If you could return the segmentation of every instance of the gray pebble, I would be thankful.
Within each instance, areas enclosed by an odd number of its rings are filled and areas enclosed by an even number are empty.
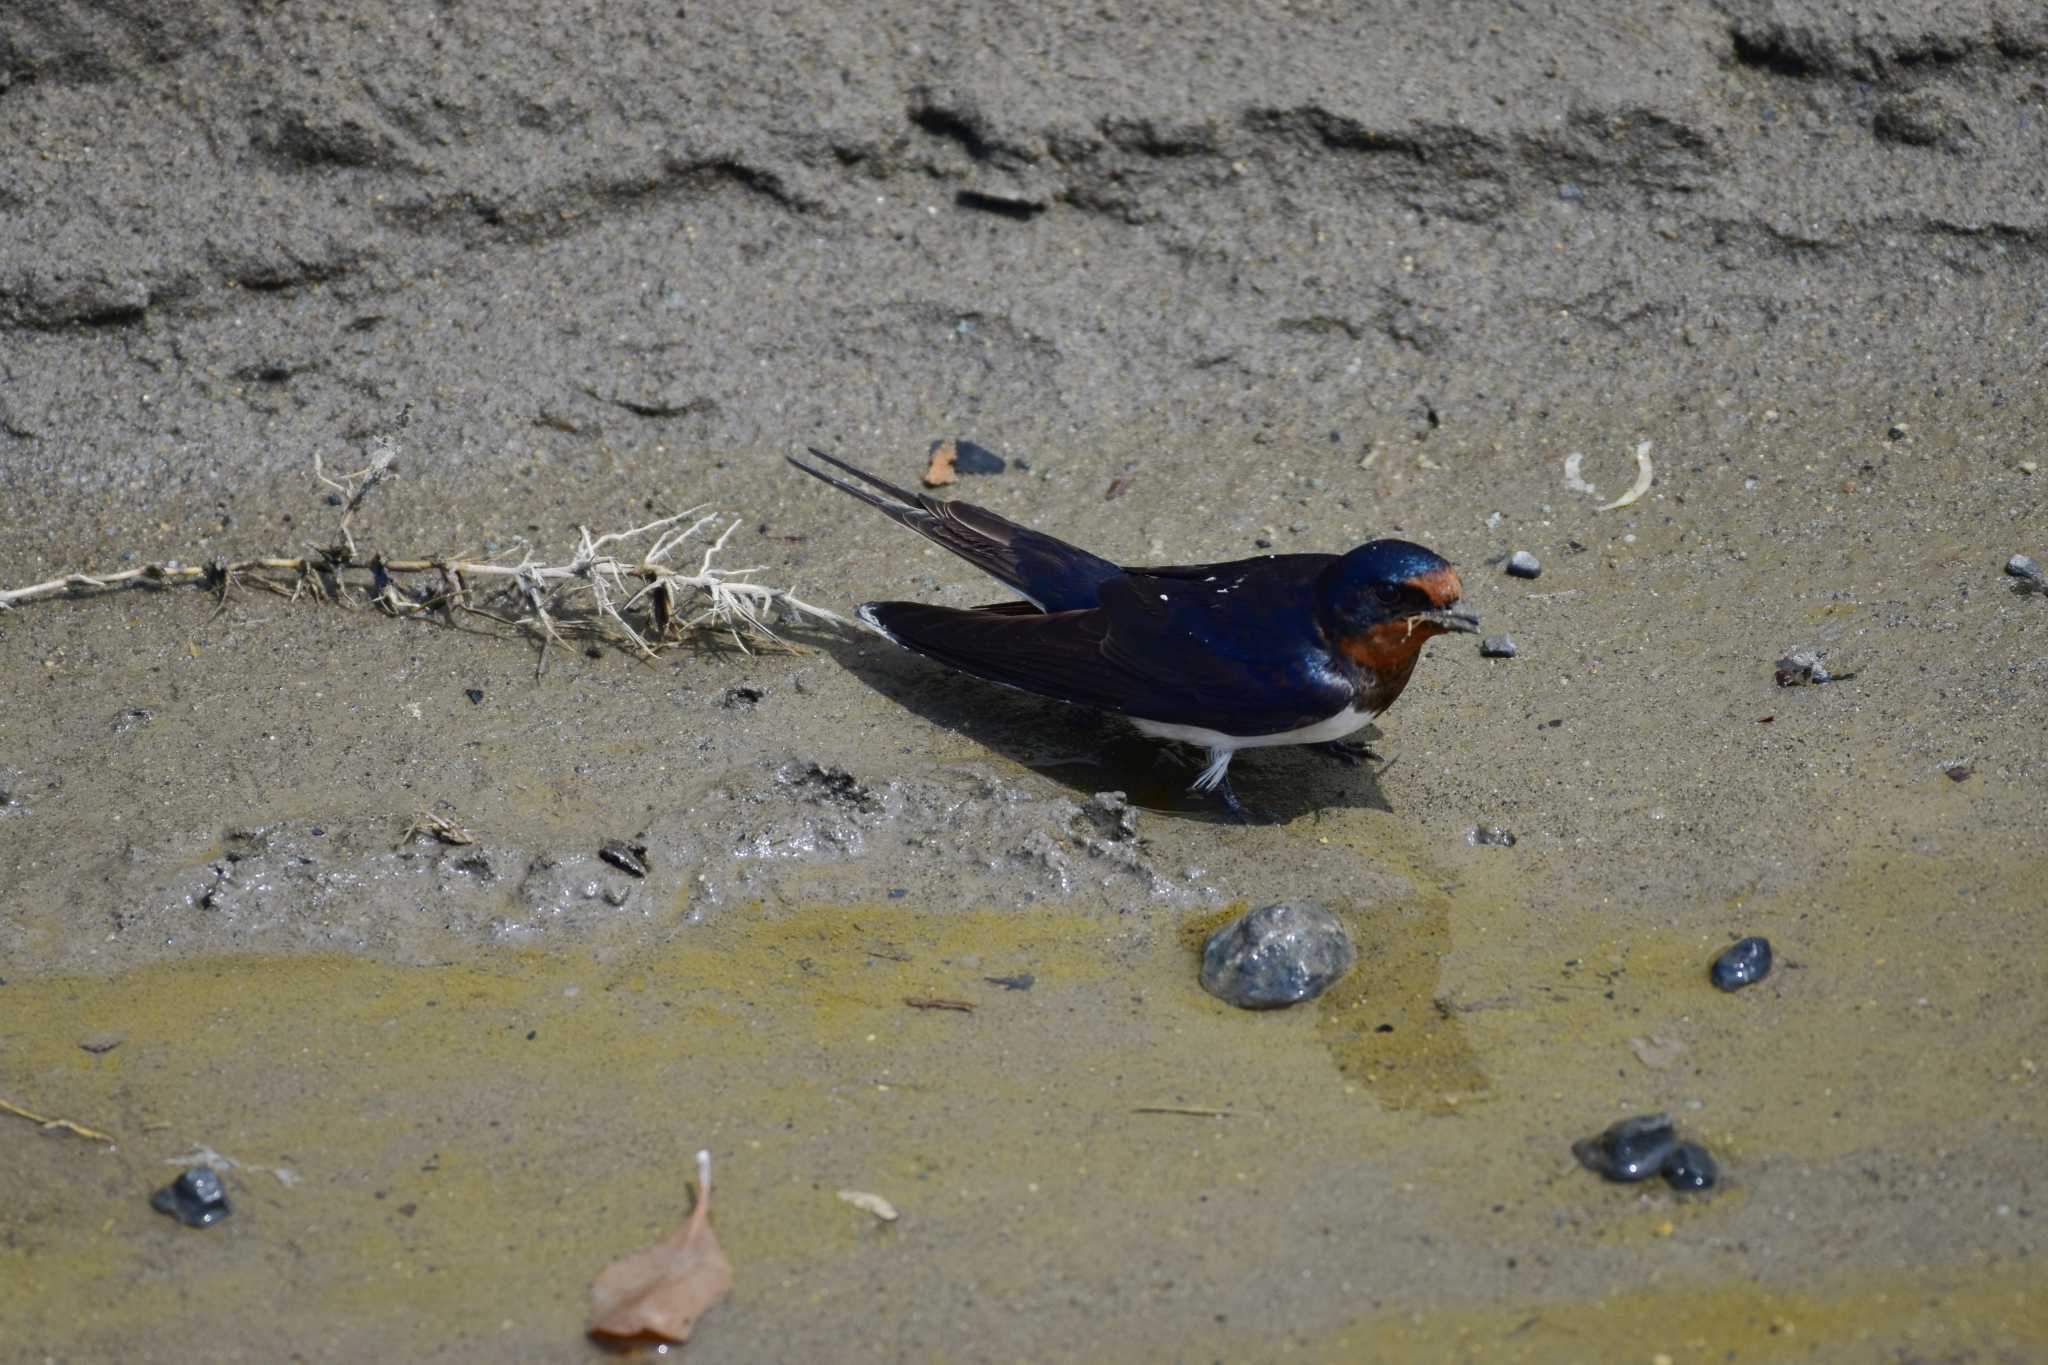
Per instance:
[[[1512,658],[1518,654],[1517,646],[1508,634],[1486,636],[1482,641],[1480,651],[1483,657]]]
[[[1660,1173],[1679,1146],[1669,1115],[1660,1113],[1634,1117],[1615,1122],[1597,1137],[1580,1140],[1573,1144],[1573,1153],[1582,1165],[1611,1181],[1631,1183],[1648,1179]]]
[[[1832,676],[1822,663],[1822,655],[1818,650],[1798,648],[1789,652],[1776,663],[1775,680],[1779,686],[1821,685],[1832,681]]]
[[[1534,555],[1525,550],[1517,550],[1511,555],[1506,564],[1506,572],[1512,576],[1530,579],[1536,579],[1541,571],[1541,564]]]
[[[1674,1149],[1663,1165],[1661,1172],[1665,1180],[1672,1188],[1686,1192],[1702,1193],[1713,1189],[1718,1182],[1718,1165],[1710,1154],[1700,1145],[1690,1142],[1681,1142]]]
[[[195,1166],[185,1171],[172,1183],[156,1191],[151,1198],[151,1205],[157,1211],[176,1218],[187,1226],[198,1228],[208,1227],[228,1216],[231,1210],[219,1175],[207,1166]]]
[[[1245,1009],[1278,1008],[1314,998],[1341,977],[1356,962],[1356,951],[1338,921],[1326,908],[1309,903],[1276,903],[1247,912],[1213,934],[1205,945],[1200,976],[1202,987],[1220,999]]]
[[[2005,572],[2009,575],[2027,580],[2040,585],[2045,579],[2041,566],[2029,556],[2022,554],[2013,554],[2006,563]]]
[[[1003,473],[1007,464],[1001,456],[971,441],[959,439],[955,441],[956,453],[954,468],[957,473],[981,475]]]
[[[1471,846],[1512,847],[1516,844],[1517,838],[1513,833],[1498,825],[1485,825],[1472,828],[1467,834],[1467,841]]]

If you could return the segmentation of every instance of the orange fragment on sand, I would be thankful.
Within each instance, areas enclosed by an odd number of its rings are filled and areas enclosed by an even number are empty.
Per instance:
[[[698,1152],[699,1190],[686,1224],[661,1242],[607,1266],[591,1285],[591,1336],[612,1341],[685,1341],[702,1315],[728,1295],[733,1287],[733,1269],[708,1222],[711,1183],[709,1151]]]
[[[931,458],[929,466],[923,477],[923,483],[928,487],[940,487],[953,484],[959,480],[954,466],[959,453],[953,440],[945,439],[934,442],[931,448]]]

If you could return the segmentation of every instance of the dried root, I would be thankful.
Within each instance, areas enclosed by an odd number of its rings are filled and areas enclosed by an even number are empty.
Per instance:
[[[549,563],[525,546],[518,561],[460,556],[364,556],[351,523],[370,491],[398,476],[396,445],[382,436],[372,442],[370,463],[355,472],[330,476],[316,455],[313,473],[342,506],[336,543],[294,558],[277,556],[193,564],[170,560],[106,574],[70,573],[36,584],[0,590],[0,612],[39,598],[93,594],[137,586],[203,585],[219,593],[223,604],[236,584],[259,588],[285,596],[369,606],[397,617],[482,618],[538,640],[543,669],[551,646],[568,647],[571,637],[601,640],[650,658],[681,640],[708,635],[723,638],[744,650],[763,645],[787,646],[773,629],[780,618],[807,617],[844,626],[853,624],[837,613],[802,600],[788,590],[750,581],[762,568],[726,569],[715,563],[742,522],[699,507],[620,532],[597,534],[581,527],[575,552],[567,562]],[[694,566],[672,562],[695,550]]]

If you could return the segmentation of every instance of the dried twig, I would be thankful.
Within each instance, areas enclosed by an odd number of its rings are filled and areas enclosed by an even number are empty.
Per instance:
[[[112,1145],[117,1141],[113,1136],[80,1124],[68,1119],[48,1117],[31,1111],[4,1098],[0,1098],[0,1110],[38,1124],[46,1131],[65,1131],[92,1140]]]
[[[934,997],[907,997],[903,1001],[908,1006],[923,1010],[938,1010],[971,1013],[976,1009],[972,1002],[960,1000]]]

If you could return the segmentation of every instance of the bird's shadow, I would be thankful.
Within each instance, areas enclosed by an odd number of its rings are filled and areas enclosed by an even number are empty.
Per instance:
[[[1144,737],[1117,718],[1083,707],[1051,701],[958,673],[873,636],[821,634],[808,640],[866,686],[933,725],[964,736],[1080,794],[1120,789],[1134,806],[1211,823],[1238,823],[1218,796],[1188,789],[1204,762],[1201,749]],[[1353,766],[1299,745],[1240,751],[1229,770],[1232,782],[1254,825],[1283,824],[1330,807],[1361,807],[1392,811],[1370,762]],[[1377,736],[1377,727],[1367,727],[1364,737]]]

